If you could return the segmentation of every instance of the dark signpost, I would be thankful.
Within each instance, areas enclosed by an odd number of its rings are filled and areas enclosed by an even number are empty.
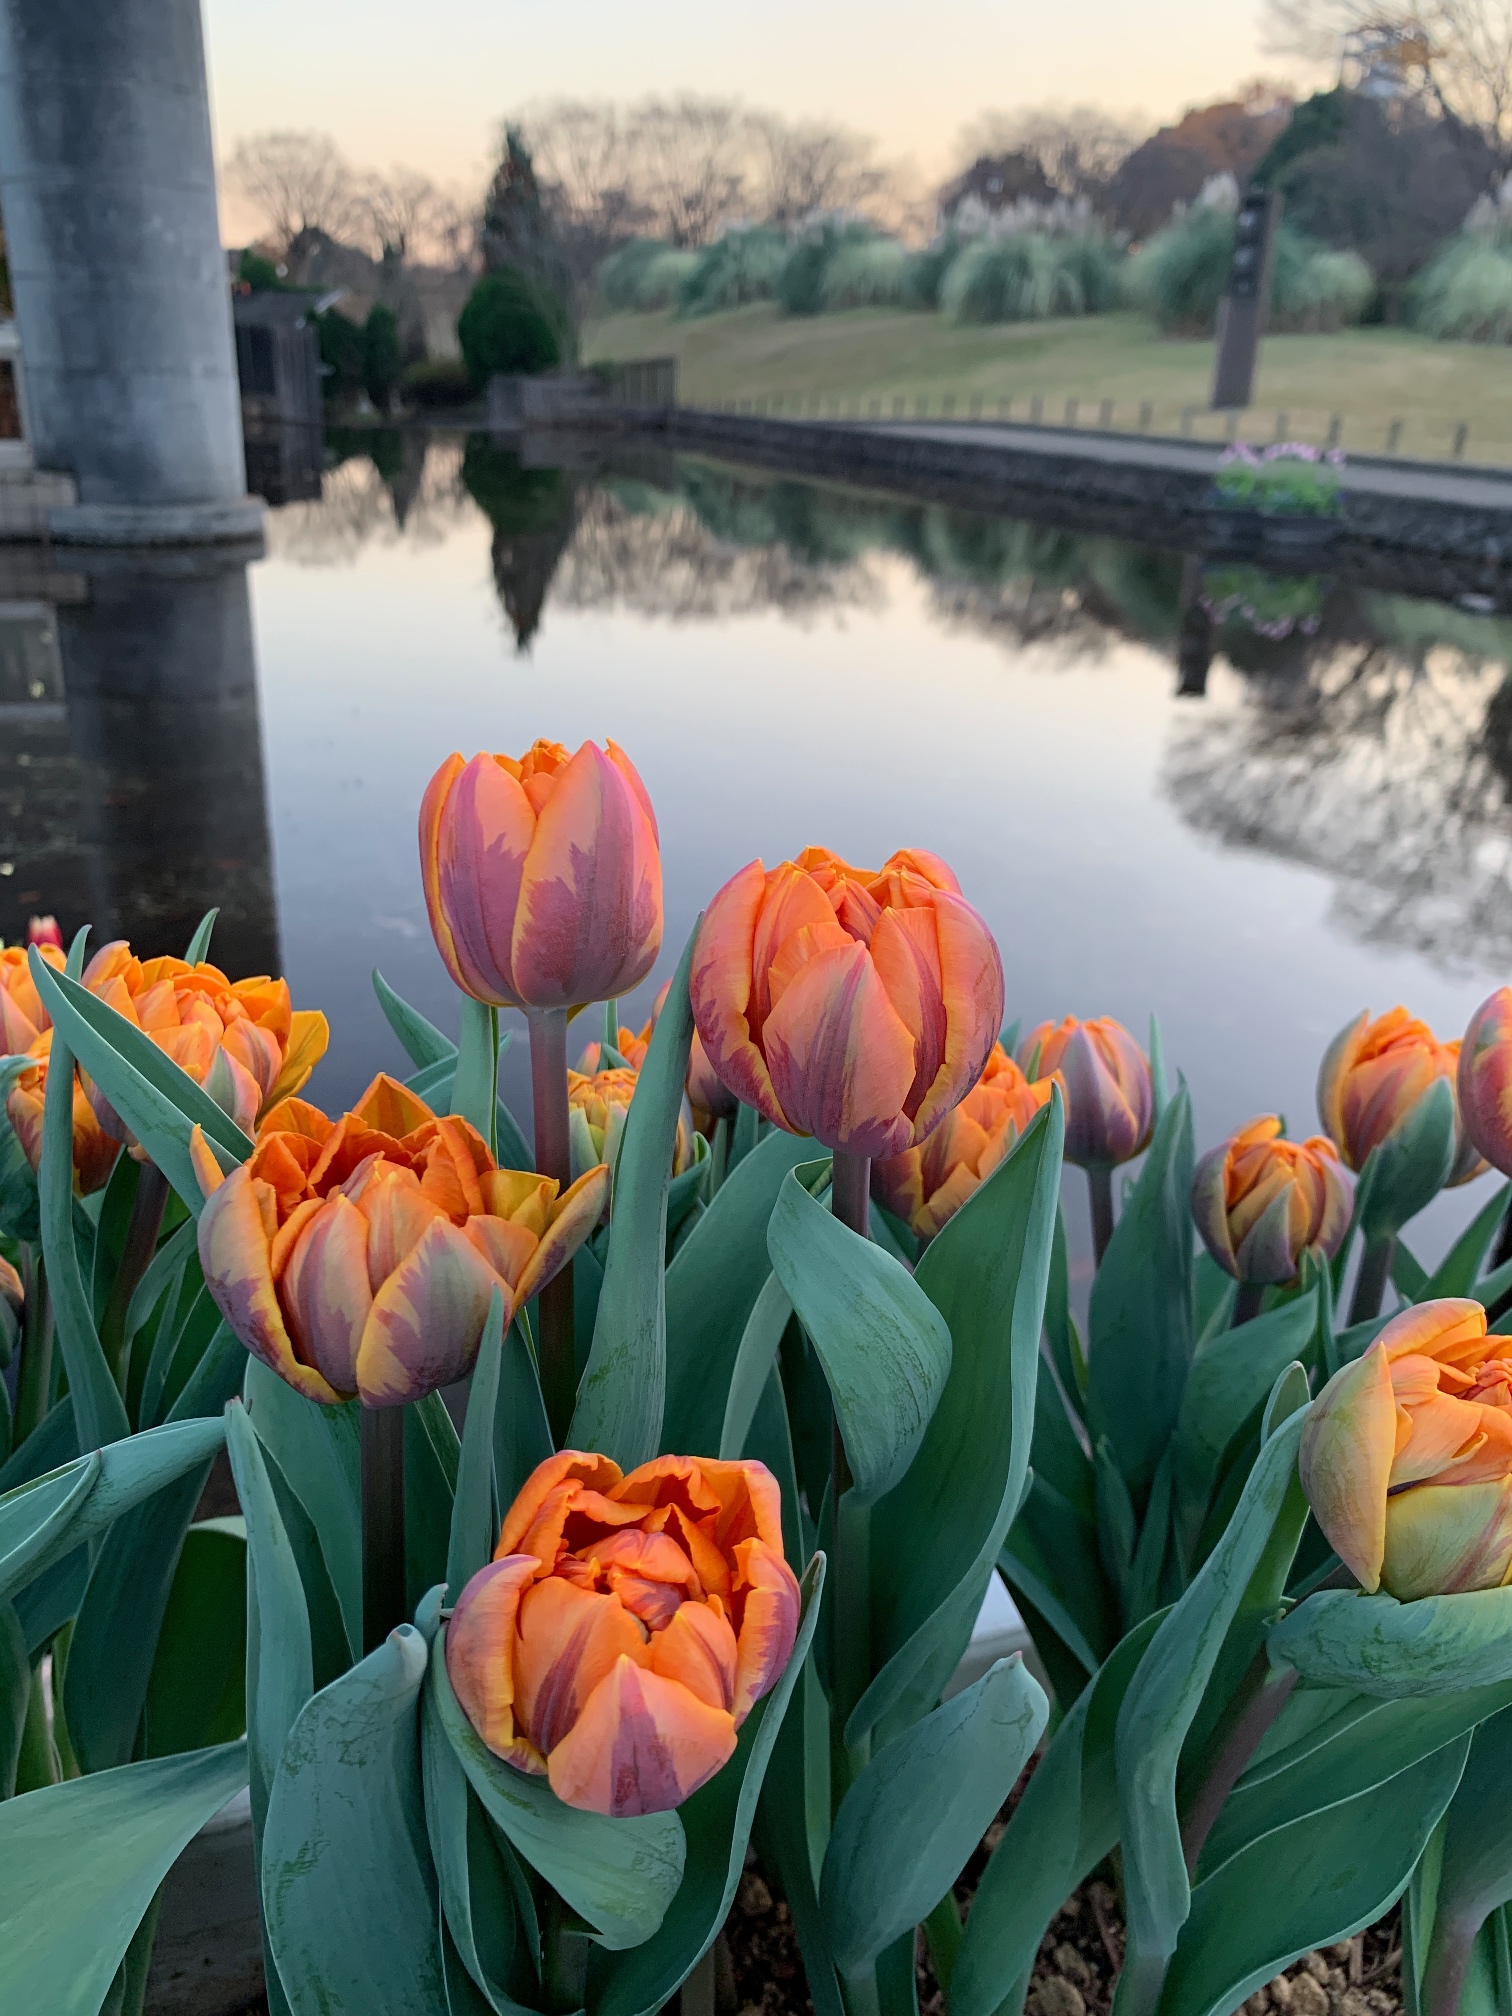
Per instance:
[[[1273,244],[1281,207],[1280,195],[1264,188],[1251,188],[1243,198],[1236,216],[1236,234],[1228,287],[1219,312],[1216,366],[1211,404],[1214,410],[1243,409],[1251,403],[1254,371],[1269,298]]]

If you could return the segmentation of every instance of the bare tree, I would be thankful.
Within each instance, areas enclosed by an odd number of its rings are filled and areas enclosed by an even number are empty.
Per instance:
[[[749,152],[747,116],[737,102],[684,95],[672,100],[650,99],[635,107],[630,115],[633,147],[641,186],[661,234],[678,246],[701,246],[717,235],[718,227],[739,211],[746,197]]]
[[[1395,71],[1403,88],[1421,92],[1446,118],[1481,134],[1492,149],[1501,175],[1512,169],[1512,0],[1267,0],[1265,23],[1271,47],[1317,62],[1342,64],[1353,49],[1374,51],[1378,71]]]
[[[422,172],[396,164],[386,176],[371,173],[362,179],[359,206],[373,237],[384,256],[402,263],[431,249],[437,227],[441,200],[435,185]]]
[[[789,122],[774,113],[755,113],[749,118],[749,130],[757,165],[755,176],[760,211],[766,220],[786,226],[813,212],[867,207],[888,194],[893,172],[877,161],[875,140],[820,121]]]
[[[329,136],[312,132],[275,131],[240,139],[223,167],[225,185],[258,212],[271,239],[283,250],[301,233],[317,230],[338,238],[361,218],[358,191],[351,169]]]
[[[1137,115],[1118,116],[1092,106],[1049,106],[1005,112],[986,111],[961,130],[956,149],[962,167],[983,157],[1019,152],[1033,157],[1057,195],[1095,201],[1149,128]]]

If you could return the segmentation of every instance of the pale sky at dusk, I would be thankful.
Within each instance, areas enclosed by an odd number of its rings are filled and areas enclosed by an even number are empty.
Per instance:
[[[271,0],[204,0],[217,144],[224,155],[241,135],[282,127],[327,130],[357,166],[413,165],[443,182],[480,180],[501,115],[535,98],[566,95],[631,99],[655,92],[730,95],[795,116],[823,115],[875,136],[889,156],[911,156],[931,178],[947,165],[958,128],[984,109],[1080,101],[1162,120],[1279,66],[1259,43],[1260,0],[965,0],[925,7],[912,0],[871,0],[866,7],[829,0],[647,0],[636,8],[617,0]]]

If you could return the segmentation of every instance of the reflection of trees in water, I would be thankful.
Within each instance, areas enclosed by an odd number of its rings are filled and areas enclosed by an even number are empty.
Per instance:
[[[565,470],[524,468],[518,456],[478,434],[469,438],[461,467],[461,482],[493,527],[491,558],[496,590],[521,652],[525,651],[539,626],[548,589],[560,558],[572,537],[577,514],[576,484]]]
[[[333,451],[343,458],[325,473],[320,500],[288,505],[268,513],[266,538],[269,552],[301,566],[322,567],[352,564],[366,545],[404,542],[424,546],[439,545],[471,512],[460,478],[461,446],[395,430],[351,430],[332,438]]]
[[[1409,947],[1449,967],[1502,965],[1512,956],[1512,661],[1512,628],[1389,597],[1359,598],[1374,636],[1317,641],[1267,670],[1256,670],[1232,703],[1210,702],[1181,719],[1167,753],[1162,782],[1180,813],[1193,827],[1222,841],[1321,869],[1336,882],[1331,915],[1350,935],[1364,942]]]

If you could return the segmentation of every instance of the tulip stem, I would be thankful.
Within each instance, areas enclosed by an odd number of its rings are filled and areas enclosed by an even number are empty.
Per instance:
[[[39,1427],[49,1408],[53,1347],[53,1318],[41,1253],[28,1244],[21,1245],[21,1272],[24,1293],[23,1326],[14,1433],[14,1442],[18,1446]]]
[[[130,1302],[156,1250],[169,1191],[167,1179],[153,1163],[141,1164],[122,1251],[101,1324],[101,1343],[118,1384],[125,1392],[124,1333]]]
[[[715,1120],[711,1145],[711,1163],[707,1192],[709,1202],[718,1193],[728,1173],[733,1123],[729,1117],[721,1116]]]
[[[1089,1165],[1086,1170],[1090,1201],[1095,1264],[1100,1267],[1114,1230],[1114,1218],[1111,1167],[1106,1165]]]
[[[572,1181],[567,1078],[567,1010],[528,1010],[536,1166],[539,1174],[556,1179],[564,1192]],[[555,1447],[564,1447],[575,1407],[577,1388],[573,1270],[567,1265],[544,1287],[539,1296],[539,1367],[544,1401]]]
[[[1240,1712],[1189,1809],[1182,1830],[1182,1845],[1189,1877],[1194,1877],[1202,1848],[1228,1796],[1265,1736],[1287,1703],[1300,1677],[1294,1669],[1275,1674],[1267,1668],[1263,1680]]]
[[[836,1740],[831,1754],[845,1775],[838,1794],[866,1761],[864,1756],[850,1758],[844,1739],[845,1724],[871,1679],[869,1532],[869,1509],[849,1498],[852,1480],[839,1421],[831,1404],[831,1498],[833,1522],[833,1599],[831,1613],[831,1667],[832,1711]],[[832,1163],[831,1208],[836,1219],[863,1238],[869,1238],[870,1159],[836,1151]]]
[[[1362,1257],[1349,1313],[1349,1325],[1353,1325],[1370,1319],[1379,1314],[1385,1288],[1390,1276],[1395,1246],[1395,1235],[1389,1234],[1367,1246]]]
[[[361,1486],[364,1655],[374,1651],[407,1616],[404,1481],[405,1408],[397,1406],[361,1409]]]
[[[1231,1327],[1235,1328],[1254,1319],[1261,1313],[1266,1285],[1258,1282],[1242,1281],[1238,1284]]]
[[[1475,1940],[1482,1921],[1472,1913],[1445,1913],[1436,1914],[1425,1963],[1419,2005],[1423,2016],[1456,2016]]]

